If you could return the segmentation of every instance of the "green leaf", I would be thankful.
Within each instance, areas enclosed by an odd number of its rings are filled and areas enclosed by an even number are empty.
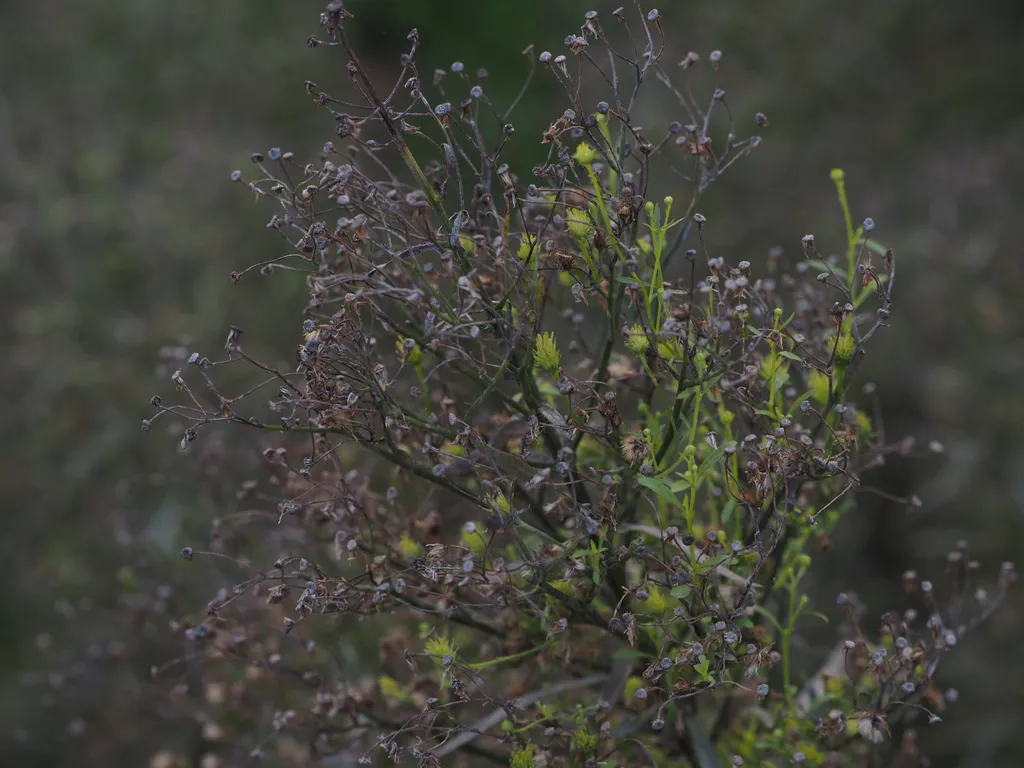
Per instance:
[[[723,524],[728,524],[731,520],[737,505],[736,499],[730,499],[725,505],[720,515],[720,519]]]
[[[761,615],[774,627],[781,633],[783,629],[774,615],[769,611],[759,605],[753,606],[753,611]]]
[[[840,278],[845,282],[847,277],[846,270],[840,267],[833,265],[829,265],[818,259],[809,259],[807,262],[809,266],[814,268],[822,272],[832,272],[836,277]]]
[[[697,563],[695,567],[696,572],[700,574],[705,573],[730,559],[731,554],[720,554],[706,561]]]
[[[649,225],[652,230],[656,230],[660,228],[661,224],[661,213],[660,206],[655,204],[650,217],[651,221]]]
[[[802,362],[803,359],[794,353],[786,350],[778,350],[777,354],[787,359],[797,362]]]
[[[889,249],[883,245],[873,240],[868,240],[864,243],[869,250],[876,254],[880,255],[884,255]]]
[[[692,591],[692,587],[687,585],[681,585],[671,588],[670,595],[674,598],[682,600],[689,596]]]
[[[774,397],[777,393],[789,380],[789,374],[785,371],[780,371],[774,375],[771,387],[771,395]]]
[[[660,497],[670,504],[675,505],[679,504],[678,498],[669,485],[660,479],[643,476],[637,478],[639,484],[653,491]]]
[[[688,479],[684,478],[681,478],[670,484],[670,490],[675,493],[681,493],[681,492],[689,489],[690,483]]]
[[[871,296],[878,296],[875,290],[864,289],[863,291],[854,298],[854,304],[857,309]],[[879,275],[880,280],[885,281],[883,278],[887,279],[887,275]]]
[[[711,679],[709,672],[709,661],[705,655],[701,654],[699,657],[699,663],[694,666],[695,671],[706,681],[710,681]]]
[[[789,416],[797,412],[801,403],[807,400],[812,397],[814,391],[808,390],[795,400],[789,410]]]
[[[728,447],[737,445],[734,440],[730,442],[722,445],[712,451],[704,460],[698,468],[697,477],[698,486],[707,471],[717,464],[725,452]]]
[[[689,735],[693,745],[697,763],[696,768],[721,768],[721,763],[713,745],[710,740],[699,717],[695,714],[684,714],[686,731]]]

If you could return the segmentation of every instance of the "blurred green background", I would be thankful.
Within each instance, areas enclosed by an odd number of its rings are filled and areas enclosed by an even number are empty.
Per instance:
[[[301,88],[307,78],[331,92],[343,88],[343,62],[335,50],[305,48],[324,1],[35,0],[0,4],[0,318],[4,346],[0,405],[0,539],[8,575],[0,593],[0,752],[4,766],[146,765],[153,753],[175,746],[186,724],[169,730],[159,701],[150,694],[147,670],[181,651],[181,638],[158,626],[199,609],[226,579],[214,570],[184,569],[178,551],[186,543],[202,545],[210,518],[239,503],[225,491],[245,473],[245,456],[229,463],[179,456],[174,438],[162,429],[142,433],[154,393],[169,394],[169,376],[182,349],[220,350],[228,325],[246,329],[247,352],[281,362],[289,361],[305,299],[304,287],[284,274],[231,286],[228,272],[279,254],[279,241],[263,230],[269,211],[227,180],[233,167],[245,167],[249,153],[276,145],[312,159],[334,128]],[[723,81],[744,136],[756,110],[769,115],[764,148],[712,189],[700,209],[710,220],[710,241],[729,261],[763,262],[771,246],[795,256],[805,232],[840,243],[841,221],[828,170],[843,166],[856,219],[871,215],[900,259],[893,327],[874,345],[862,379],[877,381],[890,438],[910,433],[946,445],[946,455],[889,465],[877,482],[925,503],[915,512],[870,496],[843,527],[821,572],[823,606],[840,588],[869,597],[873,614],[899,605],[899,575],[908,567],[939,576],[946,551],[962,536],[993,575],[1001,560],[1016,559],[1024,520],[1024,5],[1017,0],[663,0],[660,10],[677,61],[688,50],[723,50]],[[595,0],[349,0],[364,61],[383,82],[393,73],[410,27],[420,32],[425,70],[463,60],[470,71],[485,65],[491,99],[507,105],[523,81],[525,62],[519,51],[531,43],[557,52]],[[1016,766],[1024,753],[1024,658],[1018,600],[948,660],[942,679],[961,692],[944,725],[922,734],[938,766]],[[539,132],[565,107],[551,81],[540,76],[513,119],[518,129],[511,155],[524,171],[540,159]],[[655,81],[647,93],[652,114],[683,119]],[[205,450],[227,452],[238,438],[225,434]],[[166,622],[141,621],[139,614],[166,611]]]

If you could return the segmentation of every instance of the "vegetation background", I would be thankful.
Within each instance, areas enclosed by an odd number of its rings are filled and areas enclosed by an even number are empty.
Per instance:
[[[132,602],[151,585],[161,585],[169,617],[203,605],[220,584],[213,573],[182,572],[181,545],[203,541],[209,520],[229,503],[212,476],[231,467],[179,456],[171,436],[139,430],[151,396],[169,385],[160,354],[185,342],[216,350],[231,323],[243,327],[255,356],[286,358],[295,343],[305,292],[299,280],[228,282],[229,271],[278,255],[278,241],[262,231],[267,212],[227,182],[229,171],[273,145],[312,157],[334,128],[302,91],[305,78],[335,88],[344,81],[340,57],[305,49],[323,0],[278,1],[35,0],[0,4],[0,343],[4,347],[0,372],[0,547],[7,575],[0,599],[0,753],[14,757],[7,765],[143,765],[174,736],[146,691],[149,667],[182,650],[170,631],[150,636],[132,624]],[[857,516],[846,521],[818,574],[823,605],[840,589],[860,592],[876,615],[899,604],[900,574],[908,567],[939,575],[945,552],[962,536],[988,565],[1020,558],[1024,519],[1024,317],[1019,304],[1024,281],[1024,98],[1024,6],[1017,0],[774,0],[664,0],[660,9],[679,53],[722,49],[726,88],[744,115],[763,110],[772,121],[762,150],[707,195],[701,209],[714,222],[718,246],[757,263],[776,244],[796,252],[802,234],[837,232],[841,225],[827,173],[844,167],[856,217],[871,216],[902,259],[893,329],[881,336],[862,375],[878,384],[890,438],[906,433],[945,444],[946,455],[887,468],[889,487],[923,498],[919,511],[865,495]],[[612,10],[596,0],[350,0],[365,64],[386,80],[412,26],[421,30],[423,67],[487,66],[491,99],[507,104],[524,80],[526,45],[556,50],[588,9]],[[961,692],[942,729],[926,734],[936,766],[1017,766],[1024,751],[1024,660],[1019,601],[951,658],[944,680]],[[563,108],[552,82],[539,77],[517,113],[514,159],[528,169],[538,158],[540,132]],[[223,436],[227,456],[236,437]]]

